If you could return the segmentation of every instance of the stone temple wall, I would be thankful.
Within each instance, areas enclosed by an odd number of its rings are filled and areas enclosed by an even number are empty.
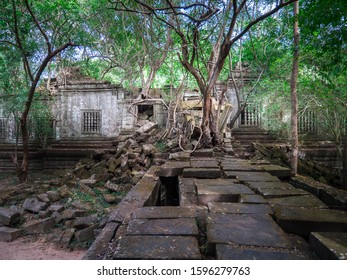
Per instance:
[[[127,102],[124,102],[125,91],[123,88],[105,83],[97,82],[76,82],[65,85],[58,86],[55,94],[56,98],[52,109],[55,120],[55,138],[58,140],[64,138],[78,138],[101,137],[113,137],[118,135],[121,129],[128,129],[134,125],[135,117],[127,109]]]

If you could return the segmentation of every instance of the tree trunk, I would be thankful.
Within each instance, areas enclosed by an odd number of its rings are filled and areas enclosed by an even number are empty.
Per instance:
[[[211,113],[212,115],[211,107],[212,103],[211,102],[211,91],[206,90],[205,92],[202,92],[203,98],[203,110],[202,129],[203,136],[202,139],[203,143],[202,141],[204,147],[211,147],[212,143],[211,130],[210,128],[211,124]]]
[[[343,188],[347,190],[347,136],[344,137],[343,152],[343,167],[342,176]]]
[[[28,174],[29,154],[29,133],[27,127],[27,118],[22,116],[20,120],[21,129],[23,146],[23,157],[21,165],[21,167],[18,171],[19,182],[24,182],[27,180]]]
[[[294,50],[292,71],[291,82],[291,103],[292,107],[291,120],[292,152],[291,159],[291,171],[293,176],[297,175],[298,161],[298,145],[299,147],[298,140],[298,109],[297,86],[298,71],[299,55],[299,26],[298,22],[299,6],[299,0],[294,3],[294,15],[295,19],[294,26]]]

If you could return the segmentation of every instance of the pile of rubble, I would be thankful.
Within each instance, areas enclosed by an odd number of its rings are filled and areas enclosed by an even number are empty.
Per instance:
[[[0,208],[0,241],[11,241],[24,234],[44,234],[49,241],[66,248],[75,245],[87,246],[94,240],[105,224],[107,214],[111,212],[128,192],[142,177],[153,164],[161,165],[168,155],[159,151],[156,144],[162,132],[153,122],[146,122],[132,134],[119,136],[114,142],[115,150],[106,152],[101,150],[96,151],[91,157],[80,160],[74,169],[60,178],[52,180],[40,181],[0,189],[0,203],[7,206]]]

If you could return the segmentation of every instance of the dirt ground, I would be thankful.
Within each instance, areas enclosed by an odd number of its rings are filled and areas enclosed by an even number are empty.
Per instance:
[[[0,260],[77,260],[82,258],[85,254],[86,250],[73,250],[59,248],[53,244],[46,241],[44,236],[23,236],[11,242],[0,242]],[[12,173],[8,173],[2,172],[0,175],[0,188],[6,188],[18,184],[18,178]],[[30,181],[40,180],[50,178],[57,178],[56,174],[49,176],[43,173],[38,172],[31,175]]]
[[[72,251],[58,248],[52,244],[46,242],[42,239],[25,236],[15,240],[11,242],[0,242],[0,260],[80,260],[85,254],[87,250],[76,250]]]

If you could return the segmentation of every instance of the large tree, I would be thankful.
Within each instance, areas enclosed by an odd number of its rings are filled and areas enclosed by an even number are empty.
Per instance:
[[[21,93],[24,93],[24,103],[20,110],[20,128],[23,145],[23,158],[21,163],[18,167],[20,181],[25,181],[28,175],[29,153],[29,141],[28,120],[35,93],[48,64],[59,54],[63,53],[67,49],[75,45],[73,38],[76,31],[76,21],[81,16],[82,10],[77,1],[57,1],[16,0],[6,1],[2,0],[0,6],[2,13],[0,17],[1,34],[0,41],[0,46],[3,54],[8,57],[4,59],[16,58],[16,62],[21,62],[19,68],[22,86]],[[14,91],[13,94],[20,94]]]
[[[255,25],[261,21],[272,15],[295,0],[268,1],[256,0],[251,1],[247,0],[225,1],[172,1],[168,0],[156,1],[127,0],[119,1],[110,1],[116,10],[140,14],[145,14],[154,18],[158,21],[173,29],[179,39],[180,44],[179,59],[184,68],[193,75],[196,81],[203,98],[203,117],[202,121],[203,141],[204,146],[218,145],[220,141],[215,119],[212,110],[212,104],[211,97],[217,81],[223,69],[225,63],[233,44],[241,38]],[[207,40],[209,43],[209,49],[202,48]],[[246,17],[248,20],[242,20],[243,25],[239,20],[241,16]]]

